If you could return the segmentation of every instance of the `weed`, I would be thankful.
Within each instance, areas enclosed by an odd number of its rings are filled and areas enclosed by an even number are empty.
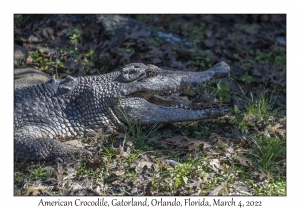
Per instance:
[[[19,174],[15,175],[15,177],[14,181],[16,182],[20,182],[19,183],[23,182],[24,178]]]
[[[235,105],[234,110],[235,116],[231,117],[237,124],[239,129],[240,129],[244,132],[248,133],[249,129],[254,128],[257,124],[259,122],[263,122],[265,123],[269,122],[269,118],[277,115],[281,115],[281,110],[279,109],[274,109],[274,105],[278,94],[274,94],[275,90],[270,93],[264,92],[264,91],[259,93],[257,97],[255,99],[252,93],[250,93],[250,97],[247,97],[245,93],[242,88],[238,85],[239,86],[241,91],[241,95],[240,99],[242,102],[243,106],[243,110],[236,106]]]
[[[211,58],[211,51],[209,50],[203,50],[189,49],[190,54],[191,52],[193,62],[195,66],[202,67],[207,67],[211,68],[213,64],[214,61]]]
[[[130,53],[134,51],[134,48],[117,48],[118,51],[122,53]]]
[[[247,154],[251,156],[256,167],[261,171],[276,175],[277,176],[282,174],[285,175],[285,168],[283,167],[283,163],[285,163],[286,159],[286,140],[284,139],[268,138],[264,136],[262,136],[257,138],[256,144],[253,146],[253,150],[251,154]]]
[[[156,137],[157,138],[161,137],[160,136],[159,132],[158,134],[158,129],[162,127],[164,125],[160,123],[156,123],[151,126],[144,126],[140,124],[138,120],[131,121],[124,111],[121,110],[121,108],[119,108],[120,111],[123,115],[125,119],[127,125],[126,130],[126,134],[128,134],[131,136],[135,143],[134,146],[134,148],[144,150],[147,148],[146,140]]]
[[[171,22],[169,26],[170,30],[173,31],[178,32],[180,29],[182,25],[182,22],[178,21],[180,22]]]
[[[40,165],[39,164],[38,168],[32,170],[30,173],[29,177],[34,180],[43,179],[49,178],[51,174],[51,171],[45,167],[44,167]]]
[[[147,40],[150,46],[151,45],[157,47],[161,46],[162,42],[162,41],[157,38],[154,38],[148,37]]]
[[[254,80],[253,76],[249,75],[247,71],[244,76],[243,74],[242,81],[243,81],[247,84],[249,84],[253,82]]]
[[[108,162],[112,160],[114,156],[118,154],[117,152],[118,151],[111,147],[104,147],[103,145],[103,151],[100,153],[104,155],[104,162]]]
[[[23,18],[22,14],[14,14],[14,18],[15,22],[19,24],[22,23],[23,19]]]
[[[100,170],[100,172],[97,172],[87,166],[86,162],[82,162],[79,167],[79,168],[76,169],[76,176],[83,176],[88,178],[95,182],[103,181],[105,175],[105,171],[104,170]]]
[[[69,37],[70,39],[70,41],[73,45],[74,43],[74,50],[75,50],[79,49],[77,47],[77,42],[78,44],[80,37],[81,39],[82,32],[78,29],[74,29],[71,36]]]
[[[209,125],[205,125],[198,123],[193,126],[190,126],[189,129],[193,133],[193,137],[196,138],[205,137],[209,137],[212,132],[214,131],[213,127],[212,127]]]
[[[210,97],[214,99],[219,99],[219,101],[224,102],[229,102],[230,100],[229,84],[220,80],[216,83],[212,82],[207,83],[205,86],[200,86],[199,89],[200,93],[204,93],[207,92]]]

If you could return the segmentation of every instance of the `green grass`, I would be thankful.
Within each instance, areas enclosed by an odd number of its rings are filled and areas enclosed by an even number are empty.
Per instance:
[[[148,145],[147,145],[146,141],[153,138],[158,138],[162,135],[157,131],[164,125],[160,123],[156,123],[151,126],[144,126],[140,124],[138,120],[134,120],[132,121],[121,108],[119,110],[123,115],[126,121],[127,127],[126,125],[125,138],[128,134],[131,137],[134,142],[134,148],[139,150],[143,150],[148,149]]]
[[[277,96],[275,93],[276,90],[269,92],[262,91],[255,98],[251,91],[248,97],[240,86],[241,93],[239,98],[242,102],[242,107],[234,106],[233,113],[234,111],[234,116],[232,116],[232,120],[236,122],[238,128],[244,132],[247,133],[255,128],[258,124],[262,122],[266,125],[269,124],[274,125],[272,124],[277,123],[273,120],[274,116],[280,116],[284,113],[279,107],[278,109],[274,108]]]
[[[264,172],[267,172],[274,176],[278,176],[282,175],[285,176],[286,170],[284,166],[283,165],[286,161],[286,139],[268,138],[264,136],[262,136],[258,138],[256,143],[253,147],[253,151],[251,155],[255,166],[260,170]]]

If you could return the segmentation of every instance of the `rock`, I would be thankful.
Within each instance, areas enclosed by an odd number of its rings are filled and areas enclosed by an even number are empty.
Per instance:
[[[19,45],[15,44],[14,45],[14,65],[18,66],[20,63],[24,63],[26,60],[28,56],[28,51],[23,47]]]
[[[28,86],[42,83],[47,81],[52,78],[51,77],[39,70],[32,68],[26,68],[22,69],[14,69],[14,86]]]
[[[284,46],[286,45],[286,37],[280,36],[276,38],[276,41],[280,44]]]

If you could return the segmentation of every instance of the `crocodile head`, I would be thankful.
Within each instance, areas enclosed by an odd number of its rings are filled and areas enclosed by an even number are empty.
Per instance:
[[[191,121],[217,117],[226,114],[227,108],[225,107],[211,107],[198,109],[189,104],[182,102],[178,98],[174,100],[166,100],[163,96],[173,93],[177,93],[186,88],[195,88],[206,83],[215,78],[219,79],[229,75],[230,68],[226,63],[222,61],[209,70],[201,72],[169,71],[159,68],[153,65],[146,65],[138,63],[133,63],[126,66],[122,69],[121,78],[122,83],[121,97],[117,99],[114,105],[114,109],[118,117],[121,121],[126,122],[127,120],[134,121],[138,120],[142,124],[148,124],[168,122]]]

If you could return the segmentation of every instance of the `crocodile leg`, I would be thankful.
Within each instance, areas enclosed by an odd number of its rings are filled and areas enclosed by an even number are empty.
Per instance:
[[[14,150],[15,160],[22,162],[23,161],[35,161],[42,162],[46,161],[47,162],[51,161],[56,162],[64,162],[70,160],[75,157],[79,155],[86,155],[86,154],[90,155],[89,151],[70,146],[66,144],[50,138],[35,138],[31,136],[27,136],[15,134],[14,139]]]

